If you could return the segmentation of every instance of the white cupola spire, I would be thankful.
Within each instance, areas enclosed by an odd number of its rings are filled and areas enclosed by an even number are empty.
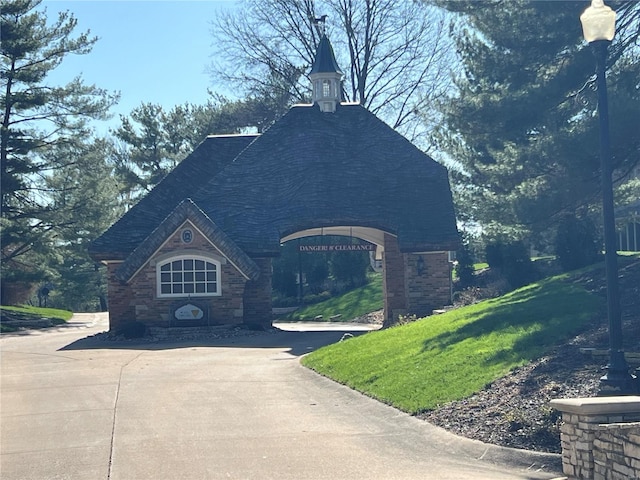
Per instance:
[[[335,112],[337,104],[339,104],[342,98],[342,87],[341,82],[343,75],[337,64],[332,47],[322,28],[321,33],[322,35],[316,53],[315,58],[309,76],[312,83],[312,100],[314,104],[318,104],[322,112]],[[320,19],[316,19],[324,24],[325,15]]]

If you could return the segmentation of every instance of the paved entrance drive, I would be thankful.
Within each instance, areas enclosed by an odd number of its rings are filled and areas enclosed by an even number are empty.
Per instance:
[[[184,340],[171,343],[111,342],[89,337],[105,329],[106,315],[76,315],[70,326],[1,338],[2,353],[0,477],[4,480],[47,479],[110,480],[173,479],[438,479],[549,479],[559,475],[559,457],[504,449],[462,439],[370,399],[308,371],[299,364],[299,357],[319,346],[339,339],[349,327],[333,330],[297,331],[295,326],[276,334],[201,341]]]

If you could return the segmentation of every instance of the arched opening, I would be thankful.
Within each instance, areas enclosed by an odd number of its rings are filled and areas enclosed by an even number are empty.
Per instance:
[[[375,246],[372,257],[380,262],[383,288],[383,313],[385,325],[390,325],[396,322],[399,316],[412,314],[421,315],[429,314],[435,308],[439,308],[450,303],[451,293],[451,268],[448,251],[437,251],[402,253],[396,236],[376,228],[368,227],[343,225],[337,226],[310,228],[298,231],[282,237],[281,243],[292,242],[311,237],[320,239],[324,236],[345,238],[345,244],[354,243],[352,239],[358,239]],[[297,288],[301,288],[300,279],[305,282],[300,268],[296,273],[298,275]],[[330,251],[333,247],[325,244],[324,248],[314,248],[316,252]]]
[[[261,135],[214,135],[207,138],[146,196],[91,245],[91,256],[109,267],[110,327],[136,320],[164,326],[170,313],[165,305],[181,294],[222,292],[207,297],[209,310],[223,323],[239,322],[260,328],[271,325],[273,260],[280,253],[280,243],[320,234],[354,237],[375,244],[375,256],[383,262],[384,317],[391,325],[399,315],[422,315],[450,303],[450,269],[446,250],[456,249],[459,241],[447,170],[358,103],[341,102],[339,70],[329,40],[323,35],[309,76],[313,86],[313,105],[295,105]],[[174,255],[187,244],[194,250],[195,230],[186,235],[183,226],[187,220],[198,228],[198,251],[210,251],[228,262],[196,264],[197,258],[180,258],[152,273],[146,269],[158,255]],[[156,282],[161,285],[159,295],[149,296]],[[328,97],[322,95],[323,81],[328,80]]]
[[[380,282],[382,272],[383,232],[376,229],[348,226],[306,229],[281,238],[280,256],[273,259],[273,278],[272,283],[274,307],[278,313],[288,313],[294,308],[316,303],[364,286],[371,282]],[[376,303],[371,301],[372,307]]]

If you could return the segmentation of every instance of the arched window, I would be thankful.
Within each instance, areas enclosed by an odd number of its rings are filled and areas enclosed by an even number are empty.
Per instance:
[[[220,262],[204,257],[183,255],[170,258],[156,266],[157,284],[157,297],[215,296],[221,295],[220,280]]]

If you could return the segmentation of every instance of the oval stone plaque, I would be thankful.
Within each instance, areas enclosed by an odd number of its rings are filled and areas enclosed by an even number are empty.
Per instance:
[[[203,310],[196,306],[192,304],[186,304],[176,309],[174,315],[176,319],[181,320],[187,320],[202,319],[204,315]]]

